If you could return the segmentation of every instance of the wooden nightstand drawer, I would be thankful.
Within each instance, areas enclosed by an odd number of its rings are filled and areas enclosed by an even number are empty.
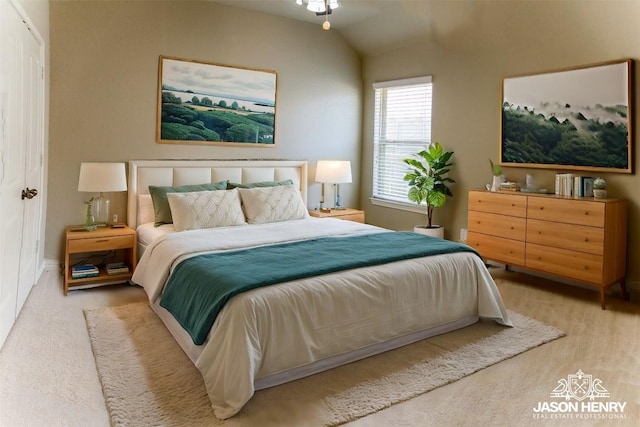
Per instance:
[[[134,236],[115,236],[111,237],[99,237],[87,239],[83,239],[69,240],[69,252],[73,253],[88,252],[106,250],[111,250],[129,248],[133,247],[135,240]]]
[[[364,211],[355,209],[332,209],[327,212],[316,210],[309,211],[309,213],[312,217],[321,218],[333,218],[352,221],[361,223],[365,223],[365,216]]]

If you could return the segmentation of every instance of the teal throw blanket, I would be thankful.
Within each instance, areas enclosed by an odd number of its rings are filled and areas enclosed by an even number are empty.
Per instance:
[[[410,232],[382,232],[373,234],[339,237],[326,237],[225,252],[200,255],[182,261],[174,270],[168,281],[161,299],[160,305],[168,310],[191,336],[196,345],[203,344],[217,316],[227,301],[237,294],[260,287],[340,271],[432,255],[466,251],[477,253],[467,245]]]

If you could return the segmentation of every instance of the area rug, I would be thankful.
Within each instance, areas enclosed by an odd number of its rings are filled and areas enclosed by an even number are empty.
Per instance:
[[[210,407],[201,375],[175,342],[153,311],[144,302],[119,306],[85,310],[86,321],[108,412],[113,426],[237,426],[274,425],[335,426],[363,417],[455,381],[535,347],[564,336],[562,331],[511,311],[509,315],[514,324],[513,328],[503,327],[492,321],[482,321],[461,330],[439,336],[286,384],[257,392],[238,415],[224,421],[217,419]]]

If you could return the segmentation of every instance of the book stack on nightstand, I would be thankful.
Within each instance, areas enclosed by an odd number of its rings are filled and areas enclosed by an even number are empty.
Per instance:
[[[72,279],[77,279],[95,277],[99,277],[99,269],[95,265],[91,264],[83,264],[81,265],[73,266],[71,270]]]
[[[110,263],[106,264],[106,269],[108,277],[109,276],[116,275],[125,274],[129,273],[129,267],[123,262],[116,262],[114,263]]]

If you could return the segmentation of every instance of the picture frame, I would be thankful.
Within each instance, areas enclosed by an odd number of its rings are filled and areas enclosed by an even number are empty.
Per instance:
[[[582,180],[582,186],[583,184],[582,192],[582,196],[585,197],[593,197],[593,183],[595,178],[593,177],[583,177]]]
[[[277,82],[277,72],[270,70],[252,69],[160,55],[159,61],[156,141],[160,143],[177,144],[274,147],[276,143],[275,135]]]
[[[606,172],[633,173],[633,107],[632,103],[633,85],[633,59],[623,59],[547,72],[503,78],[501,103],[500,162],[502,166]]]

